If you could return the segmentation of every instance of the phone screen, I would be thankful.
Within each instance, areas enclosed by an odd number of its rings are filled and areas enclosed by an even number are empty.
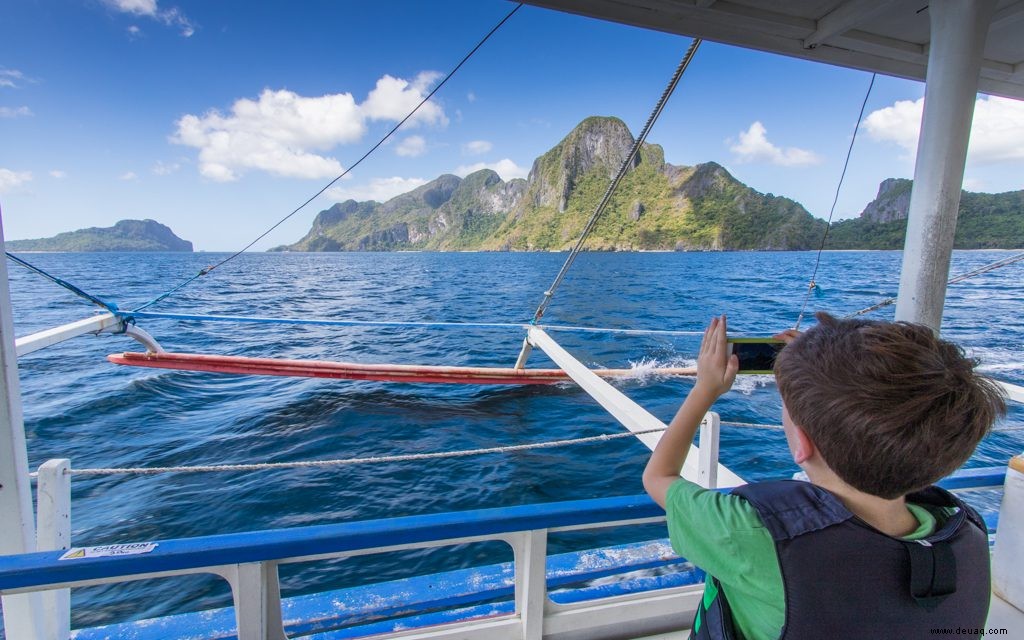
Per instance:
[[[739,373],[772,373],[776,356],[785,345],[783,342],[766,338],[762,339],[751,338],[730,339],[731,352],[739,357]]]

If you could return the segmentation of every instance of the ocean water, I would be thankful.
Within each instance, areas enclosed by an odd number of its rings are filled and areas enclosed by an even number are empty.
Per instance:
[[[104,360],[108,353],[142,350],[124,336],[83,336],[19,359],[30,466],[55,457],[69,457],[74,468],[192,465],[304,460],[457,450],[572,438],[623,431],[587,395],[570,384],[519,387],[402,384],[235,376],[119,367]],[[622,438],[597,444],[420,462],[232,473],[73,478],[72,540],[75,545],[94,545],[641,493],[640,475],[649,451],[635,440]],[[455,322],[522,322],[528,320],[566,254],[470,253],[376,253],[368,254],[244,254],[152,309],[167,312],[309,318]],[[794,325],[815,259],[814,252],[785,253],[595,253],[580,255],[544,318],[550,324],[700,331],[714,314],[727,313],[733,333],[768,334]],[[517,329],[353,328],[143,320],[138,323],[170,351],[383,363],[512,366],[525,334]],[[1024,384],[1024,286],[1019,263],[950,287],[943,332],[981,360],[984,370],[1002,380]],[[622,391],[667,422],[693,383],[645,374],[652,365],[692,365],[700,338],[552,332],[559,342],[587,365],[637,368],[637,376],[616,383]],[[125,308],[133,308],[225,256],[216,254],[124,254],[27,254],[29,261]],[[187,578],[75,590],[73,627],[229,605],[228,589],[216,578]],[[505,552],[479,544],[444,555],[426,551],[290,567],[281,573],[285,596],[509,558]],[[844,315],[896,294],[901,252],[825,252],[809,308]],[[94,309],[67,292],[9,262],[16,332],[18,336],[88,316]],[[779,431],[723,427],[721,461],[747,479],[788,478],[795,470]],[[780,402],[770,376],[744,376],[715,407],[726,421],[779,424]],[[1023,411],[1011,405],[1011,412],[968,461],[968,466],[1001,465],[1024,448]],[[957,274],[1006,256],[1002,252],[956,252],[950,273]],[[551,542],[555,552],[595,541],[595,536],[564,536]],[[529,366],[552,366],[542,352],[534,350]],[[604,531],[596,542],[618,542],[620,534]],[[664,536],[657,526],[631,535]],[[868,317],[891,319],[892,306]]]

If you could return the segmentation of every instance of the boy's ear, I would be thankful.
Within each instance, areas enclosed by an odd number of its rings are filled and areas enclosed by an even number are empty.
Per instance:
[[[812,440],[807,435],[798,425],[793,425],[793,435],[794,445],[792,453],[795,462],[799,465],[804,463],[814,455],[816,448]]]

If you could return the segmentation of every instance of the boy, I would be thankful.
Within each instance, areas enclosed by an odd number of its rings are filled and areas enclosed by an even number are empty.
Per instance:
[[[988,540],[984,524],[973,510],[947,492],[929,485],[961,466],[1005,408],[1002,392],[993,382],[973,372],[974,363],[956,346],[937,338],[922,325],[837,319],[819,312],[819,324],[802,334],[791,331],[776,336],[788,342],[776,360],[775,373],[783,403],[782,421],[791,454],[811,482],[784,481],[745,485],[728,494],[706,490],[678,476],[699,422],[718,397],[730,389],[739,366],[736,357],[728,355],[725,317],[714,318],[705,332],[698,359],[697,380],[650,459],[642,478],[648,494],[665,509],[673,548],[709,574],[690,637],[756,640],[782,638],[927,638],[934,627],[983,628],[990,595]]]

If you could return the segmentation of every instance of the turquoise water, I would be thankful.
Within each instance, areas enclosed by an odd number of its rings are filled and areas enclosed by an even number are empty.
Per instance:
[[[572,384],[547,387],[476,387],[226,376],[117,367],[105,355],[140,348],[126,337],[85,336],[19,359],[31,467],[53,457],[69,457],[76,468],[272,462],[481,448],[619,432],[623,429]],[[640,474],[649,452],[633,439],[621,439],[583,446],[422,462],[241,473],[74,478],[72,524],[74,545],[94,545],[551,501],[642,493]],[[520,322],[528,319],[563,261],[565,254],[395,253],[387,254],[245,254],[152,309],[169,312],[370,320]],[[763,334],[793,326],[815,258],[812,252],[585,254],[578,259],[544,319],[551,324],[700,331],[713,314],[728,313],[733,332]],[[138,324],[170,351],[387,363],[512,366],[524,337],[520,330],[451,330],[306,327],[145,320]],[[943,335],[964,345],[992,376],[1024,384],[1023,266],[1014,265],[950,287]],[[213,254],[26,254],[41,267],[130,309],[223,257]],[[226,586],[213,579],[194,578],[75,590],[75,627],[229,604]],[[896,294],[900,252],[838,252],[824,254],[811,307],[843,315]],[[292,568],[282,576],[286,595],[492,560],[488,548],[468,548],[446,558],[426,552]],[[555,333],[561,344],[588,365],[614,367],[692,363],[699,339]],[[14,264],[9,264],[16,329],[18,336],[90,315],[92,307]],[[725,427],[720,459],[747,479],[787,477],[795,470],[780,432]],[[780,403],[770,376],[747,376],[715,406],[725,420],[778,424]],[[691,383],[639,375],[617,386],[664,421],[669,420]],[[968,466],[1000,465],[1024,448],[1024,431],[991,434],[971,459]],[[957,252],[951,272],[957,274],[1008,255],[1001,252]],[[1000,428],[1024,427],[1024,413],[1015,407]],[[568,536],[553,543],[554,552],[581,542]],[[529,366],[552,366],[537,349]],[[870,317],[892,318],[892,306]]]

